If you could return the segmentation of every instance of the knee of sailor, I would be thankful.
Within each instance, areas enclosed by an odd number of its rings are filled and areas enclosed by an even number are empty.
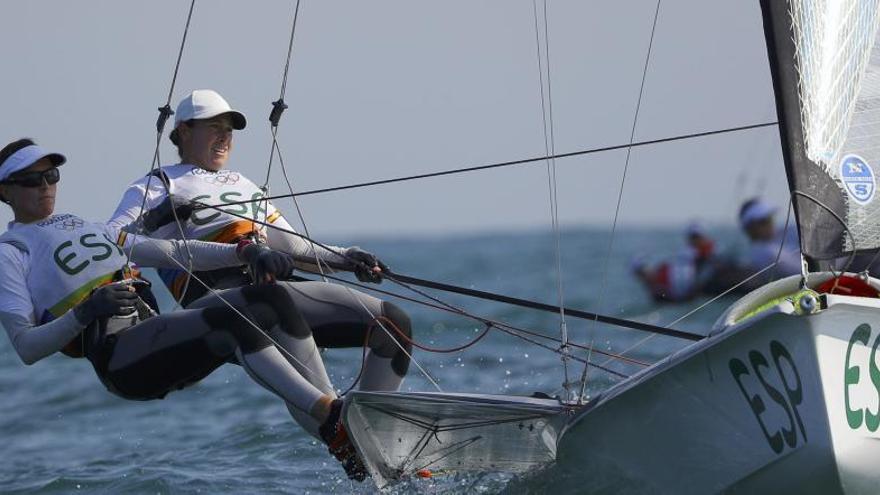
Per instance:
[[[411,350],[410,339],[412,335],[411,322],[409,316],[393,303],[383,302],[382,309],[382,318],[378,319],[370,337],[370,348],[380,356],[391,358],[399,354],[405,354]]]
[[[260,306],[271,308],[274,316],[273,325],[277,324],[282,332],[299,339],[304,339],[312,336],[311,328],[301,313],[297,303],[291,295],[287,286],[282,283],[249,286],[242,289],[242,293],[249,309]]]
[[[386,301],[382,303],[382,310],[383,316],[393,322],[398,329],[402,333],[407,337],[412,337],[412,329],[410,317],[400,308],[396,305]],[[401,340],[401,336],[396,333],[396,339]]]
[[[398,331],[393,332],[396,340],[388,339],[387,343],[393,346],[389,353],[391,360],[391,367],[395,374],[402,377],[406,375],[410,364],[410,357],[409,355],[412,351],[411,336],[412,338],[412,327],[410,318],[402,309],[390,302],[383,302],[383,315],[395,325]]]
[[[216,331],[209,333],[206,342],[215,353],[228,354],[236,347],[247,353],[254,352],[272,345],[272,341],[263,329],[277,321],[272,312],[255,308],[249,308],[249,316],[233,309],[228,307],[211,307],[202,310],[202,317],[206,324]],[[253,317],[256,321],[248,320]]]

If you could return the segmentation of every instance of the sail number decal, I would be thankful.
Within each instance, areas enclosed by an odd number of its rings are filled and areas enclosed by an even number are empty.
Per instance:
[[[845,186],[847,192],[852,199],[859,205],[866,205],[872,201],[876,187],[875,177],[872,169],[864,159],[857,155],[853,154],[845,155],[840,164],[840,177]]]
[[[790,448],[797,446],[800,438],[806,444],[807,438],[804,425],[798,408],[803,402],[803,392],[802,381],[793,358],[788,350],[779,342],[773,339],[769,346],[769,360],[762,351],[752,350],[748,353],[746,361],[736,358],[729,360],[729,368],[740,390],[756,419],[770,448],[778,454],[784,450],[786,445]],[[786,419],[781,426],[774,428],[768,425],[768,418],[773,414],[770,407],[780,409]],[[783,373],[783,361],[790,371]],[[773,385],[781,383],[781,387]],[[780,414],[778,410],[775,416]]]
[[[861,366],[853,363],[852,351],[857,344],[868,346],[872,331],[870,325],[865,323],[858,326],[852,334],[847,347],[844,372],[844,399],[847,422],[851,429],[856,430],[864,426],[869,432],[876,432],[880,426],[880,410],[873,412],[868,408],[854,408],[852,402],[851,389],[861,382]],[[875,393],[880,401],[880,371],[875,360],[880,343],[880,334],[878,334],[870,348],[870,356],[868,362],[868,373]]]

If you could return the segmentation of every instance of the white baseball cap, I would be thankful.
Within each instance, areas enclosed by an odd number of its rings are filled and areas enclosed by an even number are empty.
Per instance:
[[[758,198],[754,198],[745,202],[740,209],[739,217],[740,223],[743,228],[748,227],[751,223],[772,217],[776,213],[777,208],[772,206]]]
[[[228,102],[216,91],[208,89],[193,90],[189,95],[182,99],[178,105],[175,114],[175,128],[169,136],[173,143],[177,144],[177,128],[181,123],[193,120],[209,119],[222,114],[231,114],[233,129],[238,130],[245,129],[247,122],[244,114],[232,109]]]
[[[21,148],[11,155],[4,161],[0,165],[0,182],[5,180],[15,173],[25,169],[31,166],[43,158],[48,158],[53,166],[57,167],[65,163],[66,159],[62,154],[50,152],[35,144]]]

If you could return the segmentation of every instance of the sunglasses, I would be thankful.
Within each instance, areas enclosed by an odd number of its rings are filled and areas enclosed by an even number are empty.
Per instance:
[[[43,181],[50,185],[55,184],[60,181],[60,172],[57,167],[54,167],[41,172],[37,171],[18,174],[3,181],[4,184],[12,184],[30,188],[39,187],[43,185]]]

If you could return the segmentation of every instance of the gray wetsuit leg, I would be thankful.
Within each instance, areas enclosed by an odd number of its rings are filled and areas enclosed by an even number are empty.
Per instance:
[[[408,370],[410,362],[412,329],[410,320],[406,313],[392,303],[383,301],[359,291],[336,284],[315,281],[284,283],[290,288],[292,297],[311,328],[318,347],[333,348],[362,347],[366,341],[369,332],[368,352],[359,386],[360,390],[384,391],[397,390]]]
[[[235,299],[232,309],[216,296],[210,296],[200,308],[183,310],[150,318],[130,326],[113,318],[110,325],[122,325],[122,329],[107,328],[110,334],[100,339],[89,355],[99,375],[112,391],[126,398],[144,400],[161,398],[169,392],[195,383],[234,356],[253,379],[300,411],[308,411],[324,393],[303,377],[273,343],[267,333],[284,332],[295,337],[298,342],[291,342],[291,349],[303,354],[297,358],[305,361],[320,360],[308,325],[285,290],[275,285],[231,289],[228,299]],[[259,331],[255,326],[270,332]]]

